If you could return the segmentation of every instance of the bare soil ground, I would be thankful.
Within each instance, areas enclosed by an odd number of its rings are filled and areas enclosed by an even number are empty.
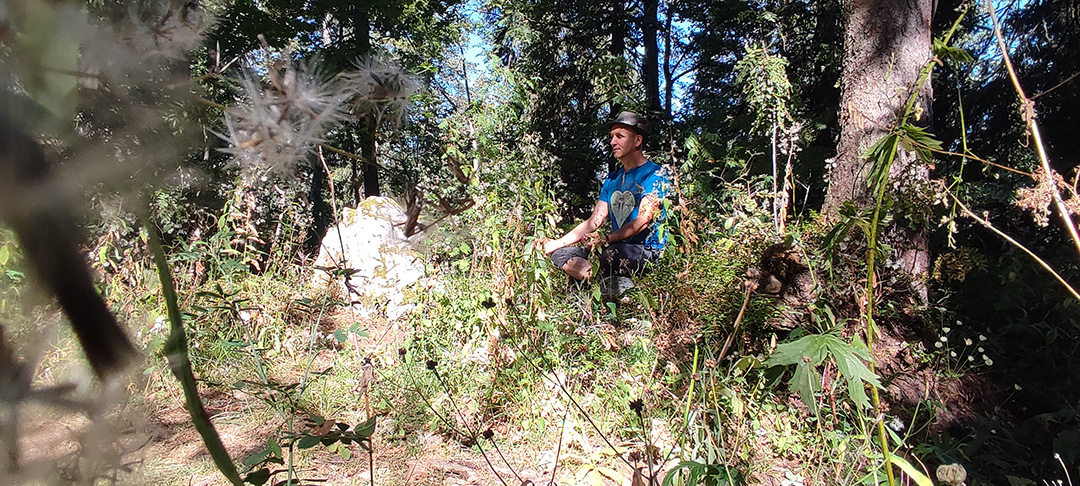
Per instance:
[[[20,475],[16,483],[66,484],[99,481],[122,484],[179,484],[195,486],[228,485],[227,479],[215,469],[203,443],[191,423],[183,398],[170,375],[150,377],[151,386],[130,385],[131,397],[108,409],[108,414],[92,420],[84,413],[49,407],[25,407],[20,412]],[[500,436],[516,437],[500,444],[501,458],[487,446],[487,458],[448,435],[422,431],[404,436],[389,437],[379,431],[390,430],[394,410],[385,411],[377,424],[372,455],[354,443],[350,448],[352,456],[347,460],[321,446],[299,451],[294,457],[296,473],[302,484],[348,485],[448,485],[547,484],[554,479],[555,484],[630,484],[597,474],[583,475],[582,459],[590,454],[579,444],[563,444],[558,468],[551,465],[559,438],[555,430],[546,445],[530,442],[502,427]],[[264,447],[268,438],[282,432],[285,420],[248,394],[200,385],[203,403],[232,459],[239,461]],[[380,319],[364,321],[368,337],[353,337],[343,346],[354,346],[363,357],[397,356],[397,348],[405,341],[407,330]],[[307,354],[296,352],[296,362],[286,366],[282,382],[299,379],[308,365]],[[334,349],[323,349],[315,355],[309,369],[322,370],[334,367]],[[358,315],[336,315],[319,331],[329,334],[358,320]],[[342,417],[326,417],[356,423],[366,418],[362,408]],[[268,485],[286,480],[285,466],[276,466]],[[297,432],[309,431],[304,416],[296,416]],[[611,466],[615,459],[604,455],[604,466]]]

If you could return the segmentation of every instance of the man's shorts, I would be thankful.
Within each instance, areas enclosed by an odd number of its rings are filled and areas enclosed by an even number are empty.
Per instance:
[[[600,276],[629,276],[640,275],[648,271],[650,264],[655,262],[660,256],[660,251],[652,248],[647,248],[642,244],[617,242],[605,246],[599,257]],[[577,257],[588,260],[590,253],[589,249],[575,246],[569,246],[558,249],[551,254],[551,261],[560,269],[570,258]]]

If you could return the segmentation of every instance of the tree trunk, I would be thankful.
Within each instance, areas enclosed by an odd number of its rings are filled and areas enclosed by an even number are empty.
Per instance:
[[[861,156],[869,147],[892,129],[923,67],[931,56],[931,34],[932,0],[848,0],[843,5],[845,20],[845,53],[841,82],[841,96],[839,113],[841,132],[834,164],[830,172],[824,213],[831,215],[846,201],[851,200],[861,207],[866,207],[873,203],[866,181],[872,164]],[[913,156],[902,152],[894,165],[889,178],[895,179],[912,169]],[[920,95],[919,105],[927,110],[930,91],[928,82]],[[920,178],[926,180],[926,169],[922,168]]]
[[[659,0],[643,0],[643,15],[640,25],[644,47],[644,55],[642,63],[642,80],[645,88],[647,113],[649,117],[657,117],[661,112],[659,88],[659,73],[658,58],[659,54],[658,39],[658,20]]]
[[[669,7],[666,13],[666,17],[663,30],[664,40],[663,70],[664,86],[664,93],[663,114],[665,119],[670,119],[672,114],[673,86],[673,70],[674,68],[671,63],[672,49],[672,36],[671,31],[674,15]]]
[[[846,201],[853,201],[859,208],[874,205],[872,188],[866,186],[872,163],[862,156],[868,148],[893,129],[923,67],[931,56],[931,24],[934,0],[847,0],[842,7],[845,18],[844,47],[845,55],[841,80],[841,100],[839,114],[841,129],[836,158],[828,176],[829,183],[823,211],[828,219],[835,219],[837,209]],[[898,270],[909,278],[913,288],[925,300],[925,287],[922,283],[929,265],[927,228],[919,224],[904,226],[906,218],[896,218],[897,223],[881,239],[895,250],[890,259]],[[889,174],[889,191],[901,192],[914,190],[928,180],[928,168],[916,162],[913,154],[900,150]],[[918,103],[922,116],[909,118],[911,122],[923,124],[929,119],[930,88],[928,83],[921,88]]]
[[[375,126],[373,120],[361,120],[362,130],[360,134],[360,154],[364,160],[364,164],[362,168],[363,180],[363,197],[380,196],[381,194],[376,153]],[[371,54],[370,27],[370,14],[364,7],[354,6],[353,15],[353,25],[357,58],[363,58]],[[354,166],[351,191],[357,203],[362,199],[360,193],[360,184]]]
[[[619,15],[625,7],[621,6],[611,13],[610,22],[610,34],[611,38],[608,54],[616,59],[621,59],[625,56],[626,48],[626,38],[628,34],[626,24]],[[610,113],[612,119],[624,109],[622,105],[616,98],[610,103]]]

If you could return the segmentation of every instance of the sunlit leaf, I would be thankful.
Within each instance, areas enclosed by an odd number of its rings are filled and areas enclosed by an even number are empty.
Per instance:
[[[905,472],[918,486],[934,486],[933,481],[921,471],[917,469],[905,459],[895,454],[891,454],[891,462]]]
[[[864,153],[862,157],[866,159],[872,164],[867,183],[868,187],[881,187],[886,183],[892,163],[895,159],[896,153],[899,147],[900,139],[899,133],[890,133],[879,140]]]
[[[354,434],[359,438],[368,438],[374,433],[377,419],[377,416],[373,416],[364,422],[356,426],[354,430]]]
[[[961,48],[947,45],[939,39],[935,38],[933,41],[933,51],[935,56],[941,60],[950,61],[961,64],[965,64],[973,62],[974,58],[965,50]]]

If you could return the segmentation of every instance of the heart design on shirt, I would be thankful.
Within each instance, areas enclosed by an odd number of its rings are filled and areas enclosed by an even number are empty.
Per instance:
[[[618,227],[622,227],[627,221],[636,206],[636,201],[632,192],[628,191],[619,191],[617,190],[612,193],[610,202],[612,216]]]

